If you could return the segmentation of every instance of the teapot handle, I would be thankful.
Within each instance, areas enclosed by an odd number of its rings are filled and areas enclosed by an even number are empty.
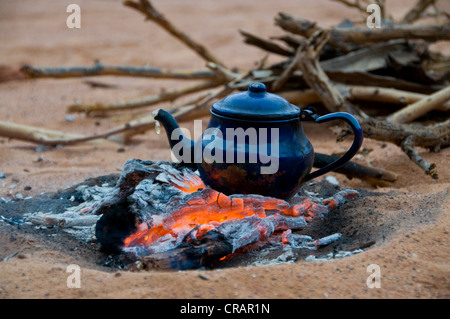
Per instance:
[[[313,121],[316,123],[320,123],[327,122],[333,120],[344,120],[352,128],[354,135],[354,139],[353,143],[348,151],[341,157],[335,161],[309,174],[305,177],[303,181],[307,181],[329,172],[339,167],[348,161],[357,153],[360,148],[362,144],[363,138],[363,134],[361,126],[355,117],[348,113],[342,112],[338,112],[332,113],[322,116],[316,115],[314,108],[309,107],[303,110],[302,109],[300,116],[302,121]]]

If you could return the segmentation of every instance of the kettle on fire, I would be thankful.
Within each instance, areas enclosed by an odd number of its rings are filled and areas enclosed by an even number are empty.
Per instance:
[[[357,152],[362,145],[363,137],[362,129],[355,117],[348,113],[339,112],[318,116],[312,107],[302,110],[276,94],[268,93],[263,83],[255,82],[250,84],[247,91],[231,94],[212,105],[209,123],[201,138],[195,141],[186,137],[171,114],[163,110],[159,110],[155,117],[165,128],[172,152],[179,161],[198,169],[201,178],[206,185],[227,195],[236,194],[256,194],[284,199],[288,199],[297,193],[303,183],[333,170],[350,160]],[[334,162],[311,173],[314,159],[314,150],[303,130],[302,121],[327,122],[332,120],[343,120],[349,124],[354,134],[354,140],[349,150],[341,157]]]

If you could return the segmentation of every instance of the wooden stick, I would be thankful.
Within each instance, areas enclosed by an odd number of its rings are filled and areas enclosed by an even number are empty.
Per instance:
[[[94,112],[106,113],[107,112],[122,110],[129,110],[149,106],[168,101],[173,101],[182,96],[207,89],[216,87],[220,85],[220,82],[210,81],[206,81],[180,88],[176,88],[171,90],[165,90],[159,94],[146,97],[139,99],[108,104],[103,104],[99,103],[95,104],[76,104],[68,106],[68,113],[79,113],[84,112],[88,114]]]
[[[422,15],[430,5],[432,5],[437,1],[435,0],[418,0],[418,1],[414,7],[412,7],[402,19],[399,24],[410,24],[421,18]]]
[[[156,123],[153,114],[148,114],[136,120],[130,121],[119,127],[97,134],[86,136],[75,135],[62,132],[43,129],[5,122],[0,122],[0,136],[27,141],[48,146],[54,146],[61,145],[65,146],[78,144],[98,139],[105,139],[115,135],[124,134],[128,137],[138,134],[142,134],[148,130],[154,128]],[[211,100],[225,96],[234,90],[226,86],[225,87],[215,91],[194,105],[189,105],[174,109],[171,112],[174,117],[177,121],[184,121],[200,117],[209,114],[209,104]]]
[[[33,78],[66,78],[77,77],[100,76],[112,75],[117,76],[148,77],[153,78],[186,79],[204,79],[213,80],[218,78],[217,74],[208,70],[175,70],[147,67],[108,66],[103,65],[97,62],[92,67],[61,67],[43,68],[26,65],[21,68],[21,71]]]
[[[234,90],[226,86],[225,87],[217,89],[211,91],[205,96],[194,104],[190,104],[179,107],[175,107],[168,110],[177,121],[180,122],[186,121],[202,117],[208,115],[210,107],[211,101],[225,96]],[[121,131],[118,133],[125,134],[125,141],[135,135],[144,133],[155,126],[156,122],[154,119],[154,114],[150,115],[143,115],[140,119],[126,123],[125,125],[125,129],[120,128],[120,127],[115,130],[105,133],[109,135],[115,135],[114,131]]]
[[[275,92],[279,90],[293,74],[295,70],[299,68],[298,64],[299,64],[301,58],[303,58],[303,54],[304,46],[299,46],[297,49],[295,54],[288,66],[285,68],[279,78],[272,83],[271,89]]]
[[[308,42],[308,44],[300,49],[297,61],[299,69],[302,71],[305,82],[312,88],[313,88],[320,97],[325,106],[330,112],[345,111],[355,114],[361,112],[353,107],[351,107],[349,103],[345,103],[345,101],[336,88],[329,83],[328,78],[326,74],[320,65],[318,59],[320,55],[320,51],[325,43],[328,41],[329,33],[324,31],[319,31],[312,35]]]
[[[422,99],[427,98],[427,95],[418,93],[394,89],[388,88],[368,86],[339,86],[342,95],[351,100],[370,101],[387,103],[392,104],[397,104],[406,105],[414,103]],[[449,102],[438,105],[436,105],[435,109],[441,111],[447,112],[450,111],[450,102]]]
[[[275,19],[275,23],[283,29],[292,33],[300,35],[306,38],[309,38],[316,32],[323,30],[324,29],[320,27],[314,22],[309,21],[305,19],[295,18],[285,13],[280,13]],[[331,38],[330,36],[328,43],[330,45],[345,52],[353,51],[354,46],[345,43],[339,39]]]
[[[330,29],[330,35],[329,44],[334,46],[343,48],[347,47],[349,43],[362,44],[386,41],[394,39],[404,39],[408,40],[415,39],[422,39],[430,42],[434,42],[444,40],[450,40],[450,26],[446,25],[426,25],[422,26],[406,25],[399,25],[401,26],[386,27],[375,29],[370,29],[366,27],[352,28],[336,28]],[[309,38],[315,32],[322,29],[314,23],[304,19],[295,18],[288,14],[284,13],[280,13],[275,20],[277,25],[287,31]]]
[[[221,61],[214,56],[207,48],[200,44],[195,41],[185,33],[173,25],[170,21],[165,18],[163,14],[158,11],[148,0],[130,1],[128,0],[123,2],[124,5],[134,9],[142,13],[150,20],[151,20],[159,25],[168,32],[192,49],[199,55],[208,62],[213,62],[220,65],[224,65]]]
[[[425,94],[429,94],[434,92],[443,88],[443,85],[426,85],[401,79],[391,76],[380,75],[367,72],[362,72],[356,71],[352,72],[330,71],[325,71],[330,80],[347,85],[359,85],[363,83],[368,86],[373,86],[396,89],[400,90],[418,92]],[[295,72],[294,75],[298,75]]]
[[[249,33],[242,30],[238,30],[244,37],[244,42],[250,45],[253,45],[258,47],[266,51],[284,56],[286,56],[290,57],[295,52],[290,48],[284,48],[272,41],[264,39],[255,35]]]
[[[365,181],[373,186],[380,186],[384,187],[389,186],[397,180],[398,176],[395,172],[390,171],[379,168],[370,167],[358,164],[354,162],[350,161],[345,164],[339,168],[332,171],[334,172],[345,175],[349,178],[357,178]],[[318,153],[315,153],[314,158],[314,162],[313,166],[316,168],[321,168],[337,160],[340,157]]]
[[[426,175],[430,175],[433,179],[438,179],[438,173],[437,175],[436,165],[433,163],[429,163],[422,158],[416,151],[412,136],[408,136],[401,144],[401,147],[403,151],[407,154],[410,159],[425,171]]]
[[[425,97],[418,101],[394,113],[388,117],[388,121],[395,123],[407,123],[412,121],[427,113],[432,110],[436,109],[437,106],[441,106],[445,103],[450,100],[450,86],[449,86],[429,96]]]
[[[337,85],[337,87],[344,98],[353,101],[363,101],[378,102],[390,104],[408,105],[427,97],[427,95],[418,93],[393,89],[381,87],[363,86]],[[278,94],[286,99],[291,103],[296,105],[300,104],[304,105],[316,103],[320,103],[321,99],[320,98],[313,89],[307,89],[303,90],[292,90],[279,92]],[[434,109],[445,112],[450,112],[450,102],[448,102],[435,107]]]
[[[73,140],[79,140],[84,138],[84,136],[76,134],[72,134],[64,132],[20,124],[8,122],[0,121],[0,136],[8,138],[26,141],[49,146],[55,146],[59,144],[53,142],[56,140],[60,140],[64,141]],[[92,138],[90,141],[96,139]]]
[[[407,40],[420,39],[431,42],[450,40],[450,26],[442,25],[434,25],[420,26],[407,25],[403,26],[386,27],[374,29],[370,29],[362,27],[360,28],[333,30],[334,35],[341,37],[342,41],[347,42],[359,43],[361,44],[366,43],[386,41],[394,39],[405,39]]]

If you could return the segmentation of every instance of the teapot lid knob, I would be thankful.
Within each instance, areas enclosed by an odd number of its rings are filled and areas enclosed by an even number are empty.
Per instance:
[[[262,93],[266,92],[266,86],[262,83],[258,82],[254,82],[249,85],[248,90],[253,93]]]

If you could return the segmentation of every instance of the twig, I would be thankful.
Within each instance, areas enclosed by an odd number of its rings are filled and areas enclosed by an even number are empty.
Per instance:
[[[300,45],[297,49],[295,54],[288,66],[285,68],[279,78],[272,83],[271,89],[275,92],[279,90],[292,75],[297,68],[298,70],[300,60],[303,56],[304,45]]]
[[[390,142],[399,146],[407,137],[411,136],[416,146],[437,150],[442,147],[446,147],[450,145],[450,120],[440,123],[428,126],[411,124],[401,124],[391,123],[387,121],[373,118],[369,118],[362,120],[360,120],[365,136],[374,139],[382,141]]]
[[[354,72],[327,71],[326,74],[332,81],[344,84],[351,85],[361,85],[361,82],[368,86],[375,86],[387,88],[392,88],[400,90],[410,91],[423,93],[425,94],[429,94],[443,88],[443,85],[426,85],[401,79],[391,76],[387,76],[375,74],[368,72],[352,71]]]
[[[408,136],[401,144],[401,148],[408,156],[411,160],[424,170],[426,174],[431,176],[434,179],[438,179],[438,173],[437,175],[436,165],[433,163],[429,163],[422,158],[416,151],[412,136]]]
[[[333,170],[334,172],[345,175],[349,178],[357,178],[365,181],[373,186],[389,186],[398,179],[398,174],[390,171],[379,168],[370,167],[358,164],[354,162],[350,161],[345,164],[337,169]],[[317,168],[323,167],[337,160],[340,157],[318,153],[315,153],[314,158],[314,162],[313,166]]]
[[[241,77],[241,73],[231,71],[221,65],[219,65],[213,62],[207,62],[207,67],[212,70],[227,82],[232,81],[239,77]]]
[[[414,103],[422,99],[427,98],[427,95],[418,93],[394,89],[388,88],[379,87],[363,86],[341,86],[340,89],[342,95],[347,98],[351,100],[369,101],[396,104],[406,105]],[[449,102],[438,105],[434,109],[447,112],[450,111],[450,102]]]
[[[305,19],[295,18],[288,14],[281,12],[275,19],[275,23],[283,29],[294,34],[300,35],[306,38],[310,38],[315,32],[323,30],[320,26],[319,28],[316,23],[309,21]],[[352,45],[345,43],[339,39],[334,37],[330,37],[328,43],[331,46],[345,52],[349,52],[356,48]]]
[[[149,106],[168,101],[173,101],[178,98],[185,95],[212,88],[219,86],[222,83],[213,81],[205,81],[196,84],[170,90],[163,91],[159,94],[150,96],[135,100],[119,102],[108,104],[103,104],[99,103],[95,104],[75,104],[68,107],[68,113],[84,112],[88,114],[94,112],[98,112],[102,113],[121,110],[129,110]]]
[[[427,95],[418,93],[393,89],[381,87],[343,85],[337,85],[337,87],[342,95],[342,96],[351,101],[361,101],[380,102],[386,104],[392,104],[407,105],[418,101],[427,97]],[[279,92],[278,94],[286,99],[293,104],[307,104],[320,103],[321,99],[320,98],[313,89],[306,89],[304,90],[292,90]],[[448,102],[435,107],[434,109],[445,112],[450,112],[450,102]]]
[[[140,0],[138,1],[124,1],[123,4],[140,12],[144,14],[148,19],[153,21],[159,25],[172,35],[177,38],[185,44],[192,49],[199,55],[208,62],[213,62],[220,65],[224,65],[221,61],[214,56],[209,50],[202,45],[198,43],[185,33],[173,25],[170,21],[165,18],[163,14],[158,11],[148,0]]]
[[[397,123],[407,123],[412,121],[434,109],[450,100],[450,86],[449,86],[429,96],[425,97],[418,101],[392,114],[387,118],[390,122]]]
[[[21,71],[33,78],[66,78],[77,77],[100,76],[110,75],[119,76],[145,77],[156,78],[185,79],[203,79],[214,80],[218,78],[217,74],[208,70],[175,70],[147,67],[110,66],[107,66],[97,62],[92,67],[61,67],[43,68],[26,65],[21,68]]]
[[[338,48],[348,48],[349,43],[362,44],[385,41],[396,39],[404,39],[408,40],[415,39],[422,39],[431,42],[446,40],[450,40],[450,26],[446,25],[426,25],[422,26],[406,25],[399,25],[395,26],[374,29],[370,29],[365,27],[349,28],[334,28],[330,29],[330,35],[329,44]],[[315,32],[321,29],[314,23],[304,19],[295,18],[285,13],[280,13],[276,18],[276,24],[285,30],[309,38]]]
[[[48,146],[55,146],[62,143],[56,143],[53,141],[60,141],[81,140],[85,138],[84,136],[76,134],[72,134],[64,132],[20,124],[0,121],[0,136],[8,138],[26,141]],[[87,141],[95,140],[95,138],[89,138]]]
[[[314,34],[310,38],[307,45],[299,49],[299,55],[297,61],[299,69],[302,71],[304,80],[310,87],[314,89],[321,99],[324,104],[330,112],[345,111],[355,114],[362,114],[362,112],[349,104],[345,100],[334,86],[331,85],[326,74],[320,65],[318,60],[320,55],[321,50],[328,39],[329,33],[325,31],[319,31]]]
[[[264,39],[249,33],[242,30],[238,30],[244,38],[244,42],[250,45],[253,45],[258,47],[266,51],[284,56],[290,56],[295,52],[290,48],[284,48],[272,41]]]
[[[436,0],[418,0],[418,1],[414,7],[412,7],[402,19],[399,24],[403,25],[404,24],[410,24],[421,18],[421,16],[429,6],[434,4]]]
[[[431,42],[450,40],[450,26],[442,25],[431,25],[421,26],[406,25],[402,26],[398,26],[370,29],[362,27],[360,28],[333,30],[333,34],[342,38],[342,41],[357,43],[367,43],[385,41],[396,39],[404,39],[409,40],[418,39],[422,39],[426,41]]]

